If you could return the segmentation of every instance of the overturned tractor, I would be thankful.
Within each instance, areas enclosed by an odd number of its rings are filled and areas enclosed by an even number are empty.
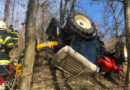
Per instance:
[[[66,72],[70,74],[76,75],[85,74],[93,74],[96,72],[102,71],[107,72],[112,72],[121,70],[121,64],[126,61],[127,61],[127,51],[126,46],[124,42],[119,41],[116,46],[115,51],[114,53],[107,52],[104,47],[104,43],[100,40],[99,36],[95,33],[95,28],[94,24],[90,18],[85,14],[81,12],[77,11],[73,11],[68,17],[65,22],[66,22],[64,26],[65,27],[60,28],[60,23],[54,18],[52,18],[52,19],[46,31],[46,32],[48,36],[48,40],[52,42],[57,42],[57,45],[54,45],[54,43],[51,43],[52,47],[54,46],[54,49],[53,49],[56,54],[54,56],[52,60],[52,65],[57,67]],[[38,49],[41,49],[43,45],[44,48],[45,44],[41,44],[41,47]]]

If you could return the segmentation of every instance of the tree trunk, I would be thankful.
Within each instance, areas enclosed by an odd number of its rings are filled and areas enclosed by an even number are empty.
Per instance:
[[[76,2],[76,0],[73,0],[71,10],[71,12],[74,10]]]
[[[32,80],[33,68],[35,57],[35,52],[36,36],[36,19],[38,11],[39,1],[40,0],[29,0],[28,7],[27,15],[26,20],[26,26],[25,31],[26,29],[25,34],[25,54],[23,62],[23,71],[21,77],[22,77],[20,81],[20,85],[19,89],[22,90],[30,90],[31,82]]]
[[[21,25],[18,38],[18,47],[20,51],[24,49],[24,40],[23,33],[24,25]]]
[[[12,16],[11,21],[11,25],[13,25],[14,13],[15,4],[15,0],[13,2]]]
[[[124,3],[125,19],[125,23],[126,37],[127,46],[128,54],[128,65],[126,79],[126,89],[124,90],[130,90],[130,0],[125,0]]]
[[[40,13],[40,17],[38,22],[40,22],[37,27],[37,33],[36,37],[38,42],[37,43],[37,44],[42,42],[43,38],[44,34],[43,36],[44,30],[44,24],[45,20],[46,16],[45,18],[45,13],[47,13],[47,8],[48,10],[49,5],[47,0],[44,0],[44,2],[39,9],[41,9]]]
[[[116,10],[114,10],[118,8],[115,8],[114,2],[113,0],[110,4],[109,2],[111,1],[107,0],[106,1],[107,3],[110,7],[112,11],[114,20],[115,21],[115,25],[116,35],[117,39],[119,36],[119,28],[118,17],[116,17]]]
[[[63,0],[60,0],[60,30],[62,28],[63,22]]]
[[[118,39],[119,35],[119,27],[118,20],[116,16],[116,11],[115,13],[113,6],[112,8],[113,14],[116,25],[116,29],[115,27],[116,31],[116,36]]]
[[[9,8],[10,0],[6,0],[4,12],[4,22],[8,25],[9,13]]]
[[[62,25],[63,25],[65,21],[63,20],[65,20],[65,16],[67,11],[67,6],[69,2],[69,0],[65,0],[64,8],[62,14],[62,19],[61,17],[62,21]]]

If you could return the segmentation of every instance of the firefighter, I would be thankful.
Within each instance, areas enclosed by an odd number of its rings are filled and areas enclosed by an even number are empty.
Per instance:
[[[14,32],[11,34],[13,34],[12,38],[14,39],[15,46],[19,45],[18,44],[18,37],[19,33],[17,28],[14,28]]]
[[[0,89],[5,89],[5,86],[4,81],[5,81],[8,74],[12,74],[12,65],[10,61],[9,52],[15,44],[13,37],[13,35],[7,31],[7,29],[6,24],[2,21],[0,21]]]
[[[12,36],[16,38],[17,36],[18,38],[18,32],[17,28],[13,28],[13,25],[10,25],[8,30],[7,31],[12,34]]]
[[[14,32],[13,31],[13,25],[10,25],[8,29],[6,30],[10,33]]]
[[[13,48],[16,42],[14,42],[15,40],[11,37],[13,37],[11,33],[8,33],[6,25],[3,21],[0,21],[0,47],[3,47],[5,50],[7,55],[8,54],[9,56],[9,51]]]
[[[5,53],[4,47],[3,49],[1,46],[0,51],[0,90],[3,89],[1,90],[5,89],[5,85],[4,81],[5,81],[7,76],[9,73],[8,72],[10,61],[10,57],[6,54]]]
[[[7,28],[7,31],[12,35],[12,39],[14,39],[15,46],[17,46],[18,38],[18,33],[19,35],[17,28],[13,28],[13,25],[10,25],[8,30]]]

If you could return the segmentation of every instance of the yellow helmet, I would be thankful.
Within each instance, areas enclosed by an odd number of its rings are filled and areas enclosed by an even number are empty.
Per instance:
[[[2,21],[0,21],[0,29],[7,29],[6,23]]]

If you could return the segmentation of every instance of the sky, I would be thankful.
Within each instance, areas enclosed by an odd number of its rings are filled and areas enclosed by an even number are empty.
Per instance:
[[[0,0],[0,18],[1,20],[4,16],[3,14],[4,12],[4,8],[5,2],[4,4],[5,1],[4,0]]]
[[[13,22],[15,22],[16,18],[18,17],[19,18],[17,23],[12,23],[18,25],[16,28],[18,28],[19,29],[22,22],[24,22],[25,14],[26,13],[26,8],[27,6],[26,6],[27,4],[26,3],[27,3],[27,0],[24,0],[24,2],[22,0],[18,0],[18,2],[15,4],[15,8],[14,8],[14,17],[13,18],[14,18]],[[6,0],[0,0],[0,20],[3,20],[4,17],[4,7],[5,7],[5,2]],[[9,14],[10,16],[9,26],[11,24],[11,17],[12,17],[12,13]],[[10,4],[10,11],[12,11],[12,9],[13,9],[12,6],[13,6],[13,3]],[[24,8],[20,6],[24,6]],[[17,0],[15,0],[16,2]],[[11,0],[14,1],[14,0]],[[25,6],[24,5],[25,5]],[[15,25],[14,25],[15,26]]]
[[[88,12],[86,13],[91,19],[92,17],[92,19],[95,23],[100,21],[102,13],[101,15],[101,13],[102,5],[100,4],[101,5],[93,4],[91,6],[91,0],[77,0],[77,2],[81,7],[82,5],[82,8],[86,11]],[[3,12],[4,14],[4,7],[3,7],[5,3],[5,0],[0,0],[1,1],[0,4],[0,19],[4,17]],[[22,19],[24,19],[24,15],[22,13],[25,13],[25,11],[17,5],[16,6],[15,10],[15,14],[19,11],[21,11],[21,14],[19,14],[19,17]],[[20,2],[23,1],[25,0],[20,0]],[[27,0],[24,1],[27,2]]]
[[[76,2],[77,6],[78,4],[85,10],[80,10],[87,13],[86,14],[94,21],[94,23],[100,22],[102,17],[102,13],[103,5],[100,3],[94,2],[96,3],[91,3],[91,0],[77,0],[77,4]]]
[[[104,15],[103,10],[104,8],[103,3],[93,2],[94,3],[90,2],[93,0],[77,0],[76,7],[75,9],[80,11],[84,13],[90,17],[95,24],[100,24],[100,21],[102,24],[103,13]],[[14,19],[18,17],[15,16],[18,16],[19,18],[18,24],[17,22],[16,25],[17,23],[17,28],[19,29],[22,22],[24,22],[25,18],[27,4],[28,0],[17,0],[19,1],[15,0],[17,1],[16,7],[15,5],[15,10]],[[1,20],[4,16],[4,10],[5,0],[0,0],[0,18]],[[55,7],[50,10],[53,12],[57,11],[55,10],[60,10],[56,7],[60,7],[60,3],[59,1],[61,0],[57,0],[56,4],[55,5],[57,6],[53,6]],[[20,8],[21,2],[22,4],[24,7],[25,8],[21,7]],[[110,19],[107,21],[109,24]],[[99,26],[99,29],[102,29],[102,27],[100,28]],[[9,6],[12,7],[12,4]],[[12,10],[12,8],[9,9]],[[48,0],[50,1],[52,0]],[[79,6],[81,7],[78,7]],[[111,19],[112,21],[112,18]],[[103,33],[103,30],[102,31]]]

